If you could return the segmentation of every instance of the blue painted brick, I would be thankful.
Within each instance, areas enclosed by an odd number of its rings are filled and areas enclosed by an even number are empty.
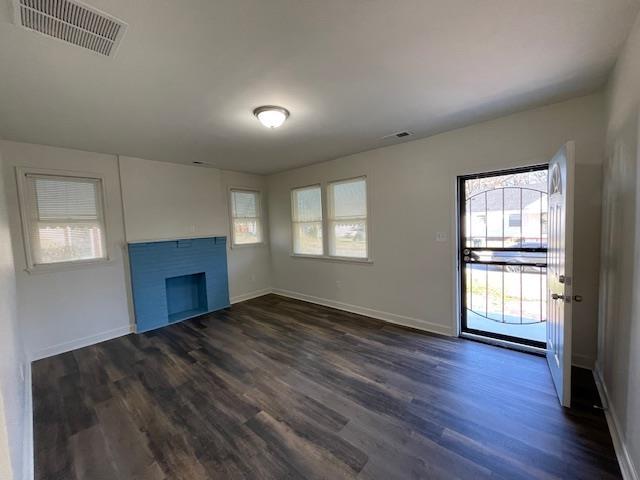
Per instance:
[[[205,273],[206,283],[206,311],[209,312],[221,309],[229,306],[227,262],[225,237],[208,237],[204,238],[129,244],[128,248],[131,273],[131,280],[137,331],[143,332],[169,324],[169,315],[167,303],[166,280],[170,278],[201,273]]]

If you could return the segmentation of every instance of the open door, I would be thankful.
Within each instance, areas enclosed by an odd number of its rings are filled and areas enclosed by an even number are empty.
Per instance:
[[[573,142],[568,142],[558,152],[549,163],[548,214],[548,251],[547,282],[548,290],[547,359],[555,387],[561,404],[566,407],[570,407],[571,401],[572,318],[573,238],[575,147]]]

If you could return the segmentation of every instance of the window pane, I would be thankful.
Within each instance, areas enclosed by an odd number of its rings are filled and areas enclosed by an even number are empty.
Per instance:
[[[100,179],[27,174],[27,199],[25,200],[28,212],[27,226],[29,235],[32,260],[35,265],[107,258],[101,196],[101,184]]]
[[[322,220],[321,190],[319,186],[293,190],[293,220],[303,222],[313,222]]]
[[[37,211],[39,220],[78,219],[97,219],[97,210],[96,181],[76,179],[63,179],[55,177],[48,178],[44,177],[33,177],[35,190]]]
[[[292,190],[292,213],[293,253],[297,254],[316,255],[324,255],[322,224],[322,201],[321,190],[319,186],[314,186]]]
[[[233,223],[234,233],[234,244],[244,244],[261,243],[261,234],[257,219],[234,219]]]
[[[514,173],[465,180],[465,215],[463,219],[465,228],[465,247],[546,248],[547,173],[545,169],[528,172]],[[485,242],[485,228],[487,237]]]
[[[487,224],[487,196],[485,191],[470,198],[470,209],[469,214],[470,218],[471,246],[477,248],[486,246],[487,235],[488,231]]]
[[[101,224],[88,222],[86,223],[70,224],[38,223],[34,237],[34,264],[40,264],[57,263],[62,262],[95,259],[106,257],[104,249],[104,238]]]
[[[333,219],[360,217],[366,217],[367,213],[366,204],[366,183],[364,179],[331,184],[330,188],[331,192],[333,209]]]
[[[465,268],[466,278],[466,311],[467,327],[471,329],[511,336],[542,342],[546,342],[546,295],[547,289],[545,268],[529,266],[507,266],[472,264],[467,264]]]
[[[239,191],[232,191],[232,216],[235,218],[254,218],[258,217],[257,196],[257,192]]]
[[[505,247],[512,248],[521,248],[522,241],[521,238],[522,231],[521,226],[521,217],[520,213],[522,206],[522,188],[504,188],[504,197],[505,195],[504,210],[505,238]]]
[[[329,248],[331,256],[362,258],[368,258],[367,237],[367,211],[366,182],[364,178],[329,184]]]
[[[366,221],[353,221],[349,222],[331,222],[331,234],[333,237],[330,254],[334,256],[362,258],[367,258],[368,254],[367,249],[367,242]]]
[[[486,201],[487,211],[480,214],[485,216],[487,236],[486,246],[497,248],[503,247],[503,230],[502,211],[503,189],[498,189],[494,190],[490,190],[486,192]]]
[[[231,209],[233,233],[233,245],[254,244],[262,242],[262,227],[260,215],[260,203],[259,192],[251,191],[231,190]]]
[[[302,223],[293,223],[293,250],[295,254],[318,255],[323,255],[322,222],[304,222]]]
[[[523,233],[523,247],[528,248],[536,247],[544,248],[545,244],[542,237],[542,215],[546,213],[546,194],[533,190],[522,190],[523,200],[523,211],[521,215],[521,222]]]

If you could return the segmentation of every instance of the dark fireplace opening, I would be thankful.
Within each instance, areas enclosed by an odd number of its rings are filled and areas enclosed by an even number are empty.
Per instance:
[[[168,319],[170,323],[175,322],[207,312],[208,308],[206,286],[206,276],[204,272],[168,278],[166,280],[166,288]]]

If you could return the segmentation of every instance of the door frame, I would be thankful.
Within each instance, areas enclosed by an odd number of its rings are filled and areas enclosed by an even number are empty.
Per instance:
[[[458,175],[456,179],[456,219],[455,223],[456,239],[456,251],[455,255],[456,269],[456,329],[458,336],[513,349],[521,350],[542,355],[546,354],[546,345],[542,346],[539,342],[524,339],[520,339],[505,335],[489,332],[483,332],[465,331],[466,325],[466,312],[464,306],[464,298],[466,282],[463,266],[462,251],[464,247],[465,227],[462,220],[464,217],[466,201],[463,186],[465,180],[476,179],[515,173],[524,173],[549,169],[549,163],[539,163],[520,167],[510,167],[478,173]]]

